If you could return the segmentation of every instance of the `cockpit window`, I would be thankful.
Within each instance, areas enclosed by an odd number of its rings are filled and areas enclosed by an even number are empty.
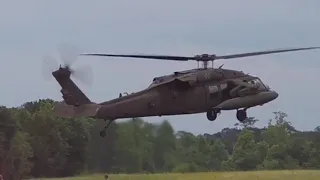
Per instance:
[[[251,80],[250,79],[249,83],[254,84],[256,84],[257,85],[259,89],[267,89],[267,88],[258,77],[257,79]]]

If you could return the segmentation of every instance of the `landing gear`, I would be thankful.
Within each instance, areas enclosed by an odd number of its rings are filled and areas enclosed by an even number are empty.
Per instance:
[[[100,131],[100,135],[101,137],[105,137],[106,135],[106,131],[109,126],[112,122],[114,120],[105,120],[106,124],[102,130]]]
[[[220,113],[220,111],[216,110],[210,110],[212,111],[208,111],[206,115],[208,120],[210,121],[214,121],[217,117],[218,113]]]
[[[242,109],[244,110],[237,110],[236,116],[239,121],[242,122],[247,119],[247,114],[246,109]]]

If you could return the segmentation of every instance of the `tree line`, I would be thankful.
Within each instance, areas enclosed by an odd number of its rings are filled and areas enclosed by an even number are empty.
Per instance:
[[[7,178],[12,174],[12,179],[23,177],[58,177],[78,175],[84,173],[147,173],[180,172],[232,171],[239,170],[246,171],[250,170],[299,169],[315,169],[320,167],[320,127],[316,127],[314,131],[302,132],[293,127],[284,112],[274,112],[274,117],[264,129],[255,127],[256,118],[250,117],[243,123],[238,123],[233,127],[225,128],[220,133],[197,135],[183,131],[175,132],[170,123],[166,120],[159,124],[148,123],[139,118],[135,118],[125,122],[112,123],[108,130],[105,138],[99,137],[99,132],[104,125],[104,121],[87,118],[68,119],[53,117],[52,109],[55,102],[49,98],[33,102],[28,102],[19,107],[12,108],[0,107],[0,114],[0,164],[0,173]]]

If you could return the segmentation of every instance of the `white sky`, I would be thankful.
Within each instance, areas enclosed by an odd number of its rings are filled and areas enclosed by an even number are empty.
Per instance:
[[[318,18],[320,14],[320,1],[312,0],[301,1],[293,0],[270,0],[265,2],[253,0],[234,1],[228,0],[203,0],[195,1],[187,0],[163,1],[137,0],[131,2],[122,0],[112,1],[93,0],[89,1],[70,0],[40,1],[33,0],[16,2],[18,1],[4,1],[0,7],[0,74],[3,78],[0,95],[1,103],[7,106],[18,106],[25,102],[48,97],[56,100],[61,99],[60,88],[55,81],[46,81],[41,77],[42,56],[49,53],[57,56],[56,44],[69,43],[79,48],[84,52],[165,54],[174,55],[190,55],[206,53],[219,55],[277,48],[316,46],[320,46],[320,22]],[[279,93],[278,99],[264,106],[248,109],[248,114],[261,120],[260,126],[266,125],[269,118],[273,117],[272,112],[280,110],[286,112],[294,126],[302,130],[311,130],[318,125],[320,106],[319,63],[320,51],[311,51],[297,52],[221,61],[215,64],[225,64],[224,68],[232,68],[240,70],[259,76],[267,84]],[[80,86],[90,99],[98,102],[117,97],[119,92],[135,92],[146,87],[150,84],[153,77],[177,71],[197,67],[196,62],[178,62],[82,57],[75,64],[89,64],[94,70],[94,82],[93,87]],[[184,130],[196,133],[212,133],[233,125],[237,122],[234,111],[222,113],[215,122],[209,122],[204,114],[155,118],[145,118],[146,120],[158,122],[164,118],[169,119],[176,130]]]

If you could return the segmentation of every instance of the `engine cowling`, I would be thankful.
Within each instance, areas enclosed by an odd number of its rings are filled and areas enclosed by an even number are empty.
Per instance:
[[[199,73],[197,77],[197,81],[198,83],[202,83],[214,80],[221,80],[223,77],[223,73],[217,70],[213,70],[211,71],[205,71],[201,73]]]

